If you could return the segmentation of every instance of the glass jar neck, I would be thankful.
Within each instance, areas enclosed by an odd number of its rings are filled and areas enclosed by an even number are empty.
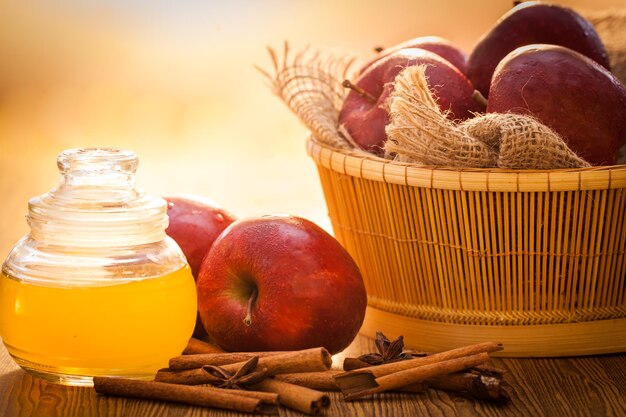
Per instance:
[[[167,225],[167,206],[165,200],[149,196],[135,186],[135,173],[138,162],[136,155],[129,151],[110,149],[92,148],[90,149],[71,149],[60,154],[57,163],[62,176],[58,187],[48,193],[30,200],[27,220],[31,230],[30,235],[32,239],[51,245],[74,247],[124,247],[154,243],[164,239]]]

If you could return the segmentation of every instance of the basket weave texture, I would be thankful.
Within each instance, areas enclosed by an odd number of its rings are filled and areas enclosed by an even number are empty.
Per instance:
[[[393,313],[421,319],[452,323],[491,325],[515,325],[568,323],[626,317],[626,165],[549,171],[464,170],[418,167],[328,147],[310,138],[307,150],[317,164],[335,235],[354,257],[364,276],[370,306]]]

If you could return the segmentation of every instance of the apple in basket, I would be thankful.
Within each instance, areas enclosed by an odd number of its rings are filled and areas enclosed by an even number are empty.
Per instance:
[[[239,220],[227,228],[217,239],[202,263],[197,284],[199,311],[204,327],[212,340],[226,350],[241,351],[295,350],[323,346],[332,353],[340,352],[351,343],[363,322],[366,306],[366,292],[360,272],[350,255],[332,236],[310,221],[298,217],[272,215]]]
[[[477,90],[487,97],[493,72],[500,61],[510,52],[519,47],[530,44],[552,44],[564,46],[574,50],[588,57],[608,69],[609,65],[607,52],[600,38],[591,23],[570,8],[534,1],[528,1],[517,5],[499,19],[496,23],[479,41],[473,49],[468,59],[467,75]]]
[[[442,111],[446,111],[450,119],[466,119],[473,116],[473,112],[484,112],[484,103],[476,99],[474,88],[464,74],[446,60],[431,52],[416,47],[393,52],[375,62],[361,74],[355,84],[346,80],[343,84],[351,89],[345,99],[339,115],[339,128],[347,138],[360,148],[378,155],[383,155],[383,147],[386,140],[385,126],[389,123],[389,115],[385,104],[393,90],[395,77],[405,68],[414,65],[426,65],[425,73],[430,87]]]
[[[443,58],[453,65],[463,73],[465,74],[467,70],[467,55],[462,50],[447,39],[437,36],[424,36],[411,39],[400,43],[390,47],[378,50],[378,55],[361,68],[359,73],[363,73],[371,65],[378,60],[398,50],[412,48],[418,48],[426,50],[436,54]]]
[[[616,164],[620,148],[626,145],[626,87],[607,69],[585,56],[565,47],[553,45],[529,45],[515,50],[503,59],[495,70],[491,84],[487,110],[491,113],[510,113],[527,114],[533,116],[559,134],[576,154],[593,165],[609,165]]]

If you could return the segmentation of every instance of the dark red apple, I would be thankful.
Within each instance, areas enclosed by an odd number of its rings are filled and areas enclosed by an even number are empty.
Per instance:
[[[339,115],[339,124],[353,142],[361,148],[378,155],[382,155],[384,143],[387,138],[384,127],[390,122],[386,102],[394,88],[393,82],[398,74],[407,67],[414,65],[425,65],[428,84],[441,110],[448,112],[448,118],[462,120],[473,117],[473,113],[483,112],[485,108],[483,103],[475,99],[475,90],[467,78],[454,66],[436,54],[422,49],[414,48],[393,52],[377,61],[362,74],[354,85],[345,81],[345,85],[351,88],[345,99]]]
[[[227,211],[221,208],[212,200],[199,196],[186,195],[182,196],[164,197],[168,203],[168,211],[169,223],[166,233],[177,242],[185,256],[196,281],[202,260],[220,233],[237,219]],[[198,315],[193,335],[198,338],[207,337]]]
[[[197,284],[199,311],[202,322],[211,339],[228,351],[294,350],[322,346],[334,353],[341,351],[351,343],[363,322],[366,305],[366,294],[364,284],[358,268],[349,254],[332,236],[310,221],[292,216],[263,216],[236,221],[218,237],[202,264]]]
[[[614,75],[594,61],[570,49],[554,45],[529,45],[515,50],[503,59],[495,70],[490,89],[487,111],[491,113],[514,113],[531,115],[560,134],[571,149],[581,157],[593,165],[611,165],[617,163],[619,149],[626,144],[626,88]]]
[[[197,279],[199,268],[203,258],[219,234],[229,225],[236,220],[234,216],[211,200],[203,197],[186,195],[182,196],[164,197],[168,203],[168,210],[169,224],[166,232],[181,248],[191,269],[193,276]]]
[[[381,50],[377,56],[362,67],[358,73],[362,73],[376,61],[392,53],[401,49],[418,48],[426,50],[435,53],[449,62],[463,73],[467,73],[467,54],[447,39],[437,36],[424,36],[411,39],[393,46]]]
[[[479,41],[468,58],[467,76],[478,90],[487,98],[492,75],[497,65],[508,53],[521,46],[532,44],[553,44],[568,47],[588,57],[609,70],[609,62],[607,52],[600,38],[591,23],[572,9],[557,5],[534,1],[528,1],[517,5],[499,19],[494,26]]]

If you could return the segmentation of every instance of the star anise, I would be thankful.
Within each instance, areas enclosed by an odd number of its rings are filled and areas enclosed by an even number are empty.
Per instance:
[[[403,336],[401,335],[393,341],[391,341],[381,332],[377,332],[375,342],[378,352],[359,356],[358,359],[370,365],[379,365],[387,363],[410,359],[426,355],[426,353],[421,352],[405,351],[404,348]]]
[[[202,368],[203,370],[213,377],[209,383],[219,388],[240,389],[248,385],[252,385],[260,382],[267,377],[267,369],[256,370],[258,363],[259,357],[256,356],[248,360],[235,374],[219,366],[207,365]]]

